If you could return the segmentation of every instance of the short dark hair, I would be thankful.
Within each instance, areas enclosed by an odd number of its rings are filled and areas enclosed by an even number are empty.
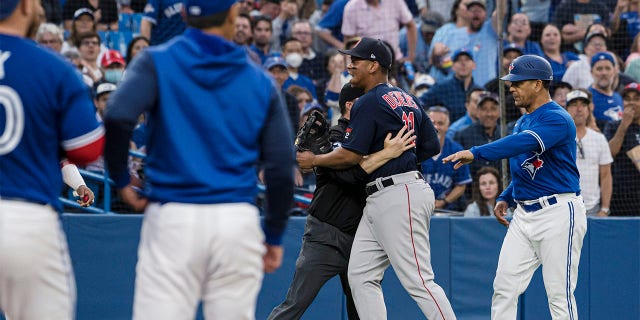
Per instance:
[[[465,99],[465,102],[469,102],[473,93],[476,92],[482,92],[487,91],[484,89],[479,87],[475,87],[473,88],[467,92]]]
[[[543,88],[546,88],[544,89],[549,90],[550,88],[551,82],[553,81],[549,80],[540,80],[542,83]]]
[[[205,29],[213,27],[221,27],[224,23],[228,16],[231,10],[227,10],[213,14],[204,16],[191,16],[187,15],[186,20],[186,25],[199,29]]]
[[[79,48],[83,40],[93,38],[97,38],[100,45],[101,43],[101,39],[98,33],[94,31],[87,31],[89,32],[84,32],[77,35],[74,45]]]
[[[252,31],[254,30],[259,22],[263,21],[267,22],[272,30],[273,30],[272,24],[272,20],[269,17],[265,16],[258,16],[253,18],[252,25],[251,24]]]

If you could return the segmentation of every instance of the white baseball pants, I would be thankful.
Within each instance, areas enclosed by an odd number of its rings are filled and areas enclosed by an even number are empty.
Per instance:
[[[159,320],[194,319],[198,301],[203,300],[205,319],[254,319],[257,297],[263,278],[264,235],[260,225],[258,208],[247,203],[203,205],[175,203],[162,204],[151,204],[146,210],[142,228],[136,272],[133,319],[144,320],[152,319]]]
[[[527,212],[518,205],[502,245],[494,285],[494,292],[492,300],[491,316],[492,320],[516,320],[518,298],[527,288],[535,270],[542,264],[542,272],[552,318],[555,320],[560,319],[577,320],[578,316],[574,293],[578,275],[578,267],[584,236],[587,229],[586,210],[581,196],[563,194],[557,197],[558,203],[533,212]]]
[[[33,319],[70,320],[75,318],[76,287],[66,240],[57,212],[47,205],[42,205],[28,202],[0,199],[0,306],[9,320],[29,320]]]

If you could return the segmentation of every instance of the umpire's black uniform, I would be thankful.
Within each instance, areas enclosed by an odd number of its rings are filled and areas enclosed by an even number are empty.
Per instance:
[[[345,170],[334,170],[326,168],[316,168],[316,183],[317,187],[310,207],[301,250],[296,263],[296,270],[285,301],[281,304],[274,308],[268,319],[299,319],[313,301],[324,284],[335,275],[340,275],[342,287],[347,298],[347,312],[350,320],[359,319],[351,294],[347,277],[347,270],[351,247],[366,201],[365,184],[368,174],[357,164],[356,166]],[[341,118],[336,126],[332,127],[330,133],[330,141],[335,145],[341,143],[344,139],[346,129],[349,123],[347,119]]]

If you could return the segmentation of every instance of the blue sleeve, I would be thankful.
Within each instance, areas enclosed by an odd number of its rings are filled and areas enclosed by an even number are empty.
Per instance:
[[[154,25],[157,24],[158,19],[160,14],[160,7],[158,1],[159,0],[148,0],[146,5],[144,8],[143,18],[152,22]]]
[[[293,187],[294,183],[293,172],[295,165],[295,155],[293,147],[291,125],[287,117],[284,101],[279,91],[274,85],[270,106],[270,111],[261,135],[260,148],[261,152],[260,156],[264,173],[266,187],[266,194],[268,206],[265,211],[265,217],[263,221],[263,229],[265,233],[267,244],[280,245],[284,231],[287,224],[289,212],[293,197]]]
[[[515,135],[511,135],[490,143],[480,146],[475,146],[470,149],[475,159],[494,161],[515,156],[539,148],[538,140],[528,133],[522,132]],[[456,138],[460,137],[459,132],[456,136]]]
[[[513,188],[512,181],[499,196],[496,200],[497,201],[504,201],[508,203],[508,206],[512,208],[516,206],[516,204],[513,198]]]
[[[317,25],[318,28],[323,29],[331,29],[341,25],[343,17],[343,12],[346,5],[347,1],[343,1],[337,0],[339,1],[334,1],[327,11],[326,13]]]
[[[156,72],[151,55],[143,50],[127,69],[126,75],[116,91],[112,93],[107,104],[104,121],[106,131],[105,154],[105,160],[111,176],[118,188],[122,188],[129,183],[129,175],[127,167],[129,144],[134,129],[137,124],[139,115],[146,111],[150,111],[156,103],[157,95],[157,85]]]

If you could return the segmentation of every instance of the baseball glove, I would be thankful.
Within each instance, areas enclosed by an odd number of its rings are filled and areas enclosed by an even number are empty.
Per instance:
[[[332,150],[332,146],[329,140],[329,123],[321,112],[314,109],[298,132],[296,137],[295,144],[297,151],[310,151],[316,154],[324,154],[329,152]]]

